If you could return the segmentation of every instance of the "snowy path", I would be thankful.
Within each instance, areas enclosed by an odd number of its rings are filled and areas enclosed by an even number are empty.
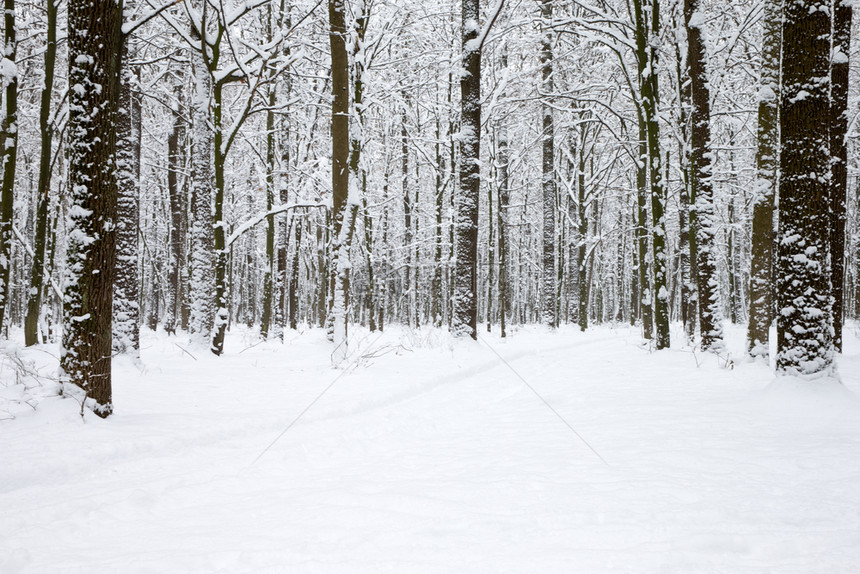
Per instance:
[[[315,331],[282,345],[270,343],[247,349],[238,335],[227,342],[233,353],[219,359],[194,351],[196,362],[166,338],[148,336],[143,356],[148,368],[142,375],[130,365],[120,365],[115,394],[117,413],[111,420],[81,419],[72,400],[46,399],[37,411],[0,424],[0,572],[339,572],[694,573],[698,572],[853,573],[860,571],[860,403],[846,392],[763,391],[772,378],[765,366],[743,363],[730,370],[680,349],[650,355],[637,346],[636,332],[600,330],[584,335],[567,329],[557,336],[524,330],[505,343],[490,335],[485,343],[437,343],[365,360],[341,377],[326,395],[255,463],[251,463],[340,372],[327,368],[329,347]],[[851,337],[841,369],[846,387],[860,395],[860,340]],[[610,463],[605,465],[486,345],[490,344]],[[392,335],[365,339],[365,346],[392,352],[399,341]]]

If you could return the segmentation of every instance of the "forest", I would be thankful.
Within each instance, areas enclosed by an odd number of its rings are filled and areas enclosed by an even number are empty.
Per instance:
[[[100,414],[111,414],[111,357],[139,353],[140,328],[158,329],[223,354],[225,333],[238,323],[259,329],[260,338],[277,338],[302,324],[328,328],[335,365],[349,356],[349,324],[382,331],[389,324],[444,327],[457,337],[523,324],[636,324],[654,350],[670,347],[670,323],[680,321],[689,344],[720,353],[723,323],[748,324],[747,354],[767,358],[771,323],[777,327],[776,369],[790,375],[829,375],[845,319],[860,314],[860,237],[851,129],[857,117],[849,98],[851,6],[840,3],[683,0],[586,3],[564,0],[429,3],[408,0],[193,2],[50,0],[46,3],[5,0],[3,180],[0,226],[0,321],[7,337],[22,335],[26,345],[60,340],[64,381],[83,390]]]
[[[857,46],[850,0],[3,0],[0,119],[0,572],[334,572],[831,573],[860,571],[860,180]]]

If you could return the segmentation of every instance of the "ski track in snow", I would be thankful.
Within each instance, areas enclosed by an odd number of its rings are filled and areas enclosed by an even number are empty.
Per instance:
[[[846,327],[846,352],[839,365],[845,388],[773,388],[770,369],[742,358],[743,329],[727,329],[735,366],[727,370],[716,357],[679,348],[648,354],[636,330],[597,328],[584,335],[567,327],[552,335],[537,327],[518,330],[506,341],[482,333],[483,342],[452,341],[439,333],[391,331],[378,340],[365,333],[346,372],[329,368],[331,347],[320,330],[254,346],[252,333],[230,334],[223,358],[190,347],[194,360],[161,334],[143,333],[143,372],[122,359],[115,365],[115,415],[105,422],[90,415],[82,422],[74,400],[44,397],[36,410],[15,410],[16,419],[0,421],[0,573],[184,572],[609,573],[860,573],[860,400],[860,339]],[[609,463],[607,467],[518,379],[505,362],[528,381]],[[255,463],[251,463],[336,376],[338,382]],[[49,355],[25,350],[24,355],[48,369]]]

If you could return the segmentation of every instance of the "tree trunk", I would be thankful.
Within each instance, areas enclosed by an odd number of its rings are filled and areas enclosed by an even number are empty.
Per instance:
[[[765,3],[764,32],[762,43],[762,63],[759,93],[756,164],[756,178],[753,190],[753,218],[752,225],[749,312],[747,340],[747,352],[752,357],[761,357],[766,360],[769,354],[769,328],[773,319],[772,312],[774,249],[774,235],[773,214],[778,182],[777,174],[779,146],[779,113],[781,32],[782,2]]]
[[[409,159],[408,136],[406,128],[405,111],[401,116],[401,144],[402,190],[404,213],[404,241],[405,257],[402,302],[402,310],[401,321],[407,327],[412,326],[413,313],[412,284],[412,269],[413,265],[412,258],[413,237],[412,214],[412,205],[409,184]]]
[[[634,0],[633,4],[636,29],[636,50],[640,92],[637,107],[638,131],[637,192],[637,263],[638,281],[640,296],[638,300],[642,322],[644,339],[651,340],[653,331],[653,295],[647,263],[648,246],[647,197],[648,193],[647,184],[649,169],[649,152],[648,123],[646,115],[646,99],[650,97],[650,84],[645,78],[645,72],[648,68],[649,58],[647,45],[648,29],[641,0]]]
[[[186,225],[185,221],[186,207],[179,185],[178,176],[184,166],[184,157],[183,146],[185,138],[185,124],[180,111],[183,84],[177,83],[174,88],[174,98],[171,130],[168,136],[168,161],[167,184],[170,208],[170,224],[168,266],[168,278],[166,308],[164,326],[166,333],[175,333],[182,311],[183,296],[181,279],[185,258],[184,250]]]
[[[349,202],[349,160],[350,148],[349,125],[349,58],[346,45],[347,29],[345,0],[329,0],[329,10],[332,86],[333,96],[331,122],[332,150],[332,175],[334,240],[332,250],[331,274],[333,278],[332,308],[331,313],[334,330],[333,334],[335,347],[332,359],[336,365],[346,358],[347,350],[347,331],[349,275],[349,249],[355,212],[354,205]]]
[[[589,297],[587,265],[587,253],[588,224],[585,182],[585,164],[586,124],[581,124],[580,129],[580,144],[577,151],[578,157],[576,177],[577,195],[577,262],[578,308],[577,317],[580,330],[584,332],[588,327],[589,308],[588,303]]]
[[[665,224],[664,211],[666,199],[666,189],[663,176],[662,157],[660,150],[658,66],[657,49],[652,45],[646,46],[646,39],[651,36],[659,36],[659,5],[657,0],[653,0],[650,6],[651,14],[651,25],[649,30],[646,23],[640,0],[635,0],[634,5],[637,16],[637,52],[642,54],[646,62],[640,83],[641,99],[647,134],[648,165],[651,191],[651,204],[653,231],[652,241],[653,249],[654,293],[648,292],[648,300],[654,302],[653,315],[656,335],[655,344],[657,349],[669,348],[668,292],[666,288]]]
[[[136,75],[128,66],[124,66],[120,76],[119,99],[116,129],[117,186],[118,190],[116,244],[117,255],[113,305],[114,320],[113,327],[113,350],[115,354],[127,353],[135,358],[139,356],[140,309],[139,305],[140,279],[138,269],[139,247],[139,184],[137,175],[139,130],[140,108],[136,93]],[[123,59],[127,63],[130,51],[130,41],[127,37],[122,41]],[[131,17],[130,5],[124,4],[125,20]]]
[[[442,290],[442,237],[444,194],[444,186],[442,180],[443,161],[441,150],[441,120],[437,117],[435,124],[436,131],[435,154],[435,236],[434,263],[434,270],[432,284],[432,324],[439,328],[442,324],[443,297]]]
[[[687,60],[691,90],[691,179],[690,184],[693,191],[697,241],[697,289],[699,308],[699,322],[703,348],[719,351],[723,348],[719,290],[716,269],[716,239],[717,221],[714,206],[712,182],[712,159],[710,128],[710,99],[704,47],[701,28],[705,20],[697,0],[684,0],[684,13],[687,36]]]
[[[541,85],[542,95],[541,102],[542,132],[541,136],[542,160],[543,227],[542,244],[542,322],[547,326],[554,329],[557,325],[557,305],[555,255],[556,240],[555,234],[556,195],[554,165],[554,131],[551,95],[553,90],[552,11],[553,0],[541,0],[541,48],[540,57],[542,81]]]
[[[214,267],[214,236],[212,204],[214,194],[213,183],[213,135],[208,125],[210,104],[212,99],[212,80],[208,67],[208,49],[204,52],[197,52],[198,57],[194,64],[195,93],[192,102],[192,175],[191,238],[190,312],[189,329],[193,340],[200,344],[207,344],[214,322],[214,286],[215,282]],[[198,34],[196,38],[200,40],[202,50],[207,44]]]
[[[509,253],[508,240],[507,236],[510,198],[509,183],[509,149],[507,123],[503,117],[499,130],[498,158],[499,164],[498,210],[499,214],[498,222],[499,276],[499,287],[498,291],[500,324],[500,336],[505,339],[510,302],[509,272],[508,267]],[[505,56],[503,65],[507,66],[507,57]]]
[[[845,255],[845,233],[847,214],[847,146],[848,112],[849,63],[852,11],[852,3],[845,0],[835,0],[833,4],[831,74],[830,126],[830,152],[832,160],[831,177],[831,237],[830,244],[833,305],[832,311],[834,334],[833,344],[836,351],[841,352],[844,310]]]
[[[228,254],[225,242],[224,200],[226,183],[225,178],[225,167],[227,151],[223,138],[223,84],[219,82],[213,85],[213,105],[212,112],[213,128],[215,187],[213,221],[213,227],[215,262],[215,285],[213,306],[215,311],[210,350],[219,357],[223,352],[224,342],[229,316],[227,273]]]
[[[39,125],[41,134],[39,172],[37,188],[38,203],[36,217],[33,261],[30,276],[30,287],[27,299],[27,310],[24,327],[25,345],[29,346],[38,343],[38,327],[44,289],[45,255],[48,226],[48,216],[50,200],[49,194],[51,181],[53,129],[51,122],[51,101],[56,59],[57,39],[57,8],[55,0],[47,0],[46,5],[47,27],[47,39],[44,60],[44,82],[41,94]]]
[[[112,307],[115,254],[115,229],[117,190],[115,177],[116,151],[115,116],[117,111],[118,79],[121,68],[121,5],[111,0],[70,0],[68,5],[69,83],[84,89],[69,91],[68,147],[69,151],[68,188],[70,203],[67,258],[63,312],[63,341],[61,353],[63,380],[81,388],[94,403],[94,412],[103,418],[112,413],[111,370]]]
[[[481,50],[477,43],[479,28],[479,0],[462,0],[462,57],[463,73],[461,79],[461,122],[460,133],[461,157],[459,191],[456,197],[456,211],[455,222],[456,244],[454,284],[454,307],[452,331],[456,336],[468,336],[477,339],[477,262],[479,197],[480,189],[481,69]]]
[[[696,280],[692,272],[692,250],[690,218],[690,136],[688,127],[689,113],[692,105],[691,98],[690,83],[686,81],[686,70],[681,70],[681,46],[676,42],[676,70],[679,107],[679,129],[681,136],[679,144],[679,158],[682,186],[679,192],[679,241],[678,245],[681,289],[681,315],[685,336],[690,343],[694,342],[697,310],[696,303],[697,299]]]
[[[287,219],[283,218],[279,219],[277,257],[277,271],[278,303],[275,315],[275,321],[278,326],[279,336],[283,339],[284,334],[285,314],[289,305],[289,318],[290,328],[295,329],[297,318],[294,309],[292,296],[294,292],[292,285],[293,277],[288,278],[287,265],[289,240],[291,232],[289,227],[296,226],[297,240],[301,237],[299,228],[303,221],[297,221],[297,214],[292,214],[289,226]],[[285,205],[289,199],[290,166],[291,156],[290,148],[291,144],[290,132],[291,128],[289,110],[281,119],[282,124],[281,135],[281,152],[279,186],[279,201]],[[292,29],[291,5],[282,0],[280,6],[280,13],[281,29]],[[285,99],[289,101],[292,94],[292,78],[290,74],[285,74],[284,84]],[[291,52],[288,42],[285,51],[285,56],[289,59]],[[298,261],[296,261],[294,270],[298,271]],[[298,255],[298,242],[295,250]]]
[[[3,174],[2,191],[0,195],[0,329],[3,325],[5,313],[11,294],[10,274],[12,265],[11,252],[15,180],[18,144],[18,71],[16,63],[17,48],[15,15],[16,17],[15,0],[4,0],[5,16],[4,22],[5,38],[5,47],[2,74],[5,87],[5,117],[2,124],[2,150]]]
[[[780,122],[782,141],[780,152],[780,168],[777,296],[777,375],[819,377],[834,376],[831,322],[831,292],[829,268],[830,180],[829,125],[821,120],[828,117],[830,90],[830,2],[826,0],[786,0],[782,30],[784,53],[792,55],[783,59]]]
[[[269,337],[269,333],[272,326],[274,313],[273,305],[274,299],[274,280],[277,272],[275,242],[276,224],[274,215],[269,215],[267,219],[266,236],[266,267],[263,285],[263,309],[261,317],[261,336],[265,339]],[[269,108],[266,115],[266,199],[267,211],[271,211],[274,206],[275,200],[275,125],[274,108],[276,104],[276,91],[273,85],[269,85]],[[271,37],[271,13],[269,17]]]

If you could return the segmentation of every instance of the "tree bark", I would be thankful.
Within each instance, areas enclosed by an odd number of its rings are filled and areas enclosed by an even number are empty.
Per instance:
[[[2,192],[0,192],[0,328],[2,328],[11,292],[10,275],[12,263],[11,252],[15,180],[18,143],[18,72],[16,60],[17,50],[15,0],[4,0],[5,17],[4,22],[4,46],[2,78],[5,89],[5,117],[2,124],[2,152],[3,173]]]
[[[752,357],[761,357],[765,359],[769,356],[769,329],[773,319],[774,224],[773,219],[774,203],[778,187],[779,115],[781,31],[782,2],[765,3],[764,32],[762,43],[762,61],[759,92],[756,164],[756,178],[753,191],[753,218],[752,225],[749,312],[747,340],[747,352]]]
[[[456,209],[455,222],[456,244],[454,286],[454,307],[452,331],[456,336],[468,336],[477,339],[477,310],[478,210],[480,187],[481,71],[481,50],[477,42],[479,28],[479,0],[462,0],[462,57],[463,73],[461,79],[461,117],[460,136],[461,156],[459,192],[456,197]]]
[[[782,28],[783,52],[791,57],[783,58],[780,115],[782,142],[780,150],[780,169],[777,297],[777,375],[789,376],[825,377],[834,375],[831,315],[831,291],[829,267],[830,183],[829,125],[821,119],[829,117],[830,79],[830,0],[786,0]]]
[[[174,101],[172,111],[172,124],[168,139],[168,161],[167,184],[170,208],[170,225],[168,265],[168,278],[166,308],[164,328],[167,333],[174,333],[181,317],[183,304],[182,275],[185,259],[184,249],[186,224],[185,220],[186,206],[179,185],[178,176],[184,165],[184,153],[182,148],[185,138],[185,124],[180,112],[182,88],[181,82],[174,86]]]
[[[637,104],[638,135],[637,188],[637,269],[639,292],[638,304],[642,320],[644,338],[649,341],[653,335],[653,294],[647,262],[648,252],[648,232],[647,209],[649,163],[649,152],[648,123],[646,111],[646,101],[650,96],[650,86],[645,77],[645,71],[648,70],[649,57],[647,45],[648,29],[642,0],[634,0],[633,4],[636,29],[636,53],[640,92]]]
[[[68,224],[68,243],[63,312],[63,340],[61,354],[62,379],[81,388],[94,403],[94,412],[102,418],[113,412],[111,385],[111,340],[113,287],[115,262],[115,230],[117,190],[114,174],[116,167],[116,145],[115,122],[118,94],[118,79],[121,68],[121,43],[122,5],[112,0],[70,0],[68,5],[69,85],[81,88],[69,90],[68,146],[69,150],[68,191],[71,205]]]
[[[684,0],[684,14],[687,36],[687,60],[691,90],[691,117],[690,184],[695,202],[692,207],[695,212],[697,248],[697,289],[700,331],[703,348],[718,351],[723,348],[720,303],[716,265],[716,239],[717,221],[715,212],[711,177],[713,160],[711,146],[710,121],[710,99],[704,47],[701,28],[704,22],[704,17],[698,0]]]
[[[543,218],[542,253],[542,322],[547,326],[554,329],[557,325],[557,305],[555,257],[556,238],[555,233],[556,193],[554,166],[554,130],[551,97],[553,90],[552,11],[553,0],[541,0],[541,50],[540,55],[542,82],[541,108],[542,124],[541,148],[542,152],[542,184]]]
[[[830,123],[830,152],[832,160],[831,177],[831,238],[830,242],[833,306],[832,311],[834,335],[833,342],[836,351],[841,353],[844,309],[845,253],[845,232],[847,216],[847,146],[848,112],[849,64],[852,13],[852,3],[846,0],[833,0],[832,35]]]
[[[349,204],[349,161],[350,147],[349,124],[350,111],[349,106],[349,57],[346,45],[347,29],[345,0],[329,0],[329,10],[332,86],[333,98],[331,119],[332,153],[332,178],[334,235],[330,272],[333,279],[332,307],[331,311],[335,349],[332,358],[336,365],[346,358],[347,346],[348,295],[349,283],[349,250],[355,213],[354,204]]]
[[[57,6],[55,0],[46,0],[47,39],[44,58],[44,83],[41,94],[39,124],[41,136],[40,148],[39,175],[37,187],[38,204],[36,214],[35,236],[33,248],[34,252],[30,277],[30,287],[27,298],[27,310],[24,327],[25,345],[29,346],[38,343],[38,326],[44,288],[45,256],[50,198],[49,196],[52,170],[52,148],[54,127],[51,123],[51,104],[55,71],[57,40]]]
[[[125,64],[120,76],[119,99],[116,128],[117,146],[117,185],[118,189],[116,242],[117,256],[113,306],[114,317],[113,330],[113,350],[116,355],[126,353],[135,357],[139,356],[139,330],[140,324],[139,289],[140,279],[138,271],[139,245],[139,213],[138,152],[140,108],[136,93],[136,74]],[[125,37],[122,42],[123,59],[127,64],[130,51],[129,38]],[[130,18],[130,5],[124,4],[125,20]]]

